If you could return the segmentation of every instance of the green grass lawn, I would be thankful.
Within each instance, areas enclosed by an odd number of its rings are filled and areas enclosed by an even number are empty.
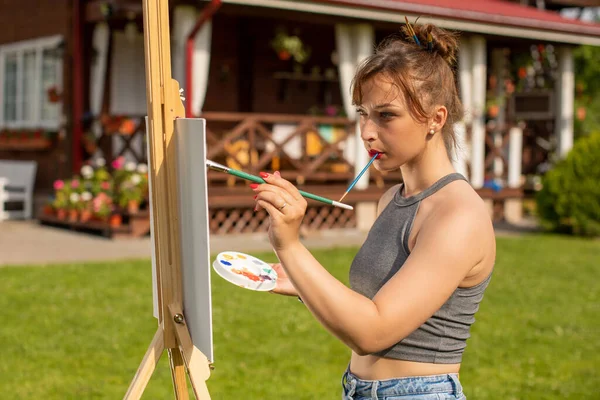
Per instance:
[[[148,261],[41,267],[0,267],[0,398],[4,400],[21,399],[122,399],[156,329],[156,320],[152,317],[151,268]],[[600,352],[600,285],[597,280],[600,269],[600,242],[554,236],[535,235],[518,238],[499,238],[496,270],[483,302],[464,357],[461,379],[469,399],[598,399]],[[323,329],[297,299],[239,289],[213,274],[213,291],[215,368],[208,383],[212,399],[338,399],[340,395],[340,377],[348,361],[349,352]],[[144,399],[173,399],[167,356],[165,352],[144,394]],[[348,268],[356,248],[314,252],[335,276],[346,282]],[[274,261],[272,254],[257,254],[264,259]]]

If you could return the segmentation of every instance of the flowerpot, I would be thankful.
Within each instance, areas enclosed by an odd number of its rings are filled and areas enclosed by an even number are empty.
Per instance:
[[[139,212],[139,202],[134,200],[130,200],[128,203],[127,208],[128,213],[131,214],[135,214]]]
[[[107,223],[109,220],[109,216],[99,215],[92,214],[91,220],[103,223]]]
[[[57,209],[56,211],[56,215],[59,220],[65,220],[67,217],[67,211],[64,209]]]
[[[136,130],[136,126],[135,121],[128,119],[123,121],[119,127],[119,133],[123,134],[124,135],[132,135]]]
[[[287,51],[285,50],[281,50],[278,54],[279,59],[283,61],[286,61],[290,59],[291,58],[291,54]]]
[[[68,221],[71,222],[76,222],[78,219],[78,211],[76,210],[69,210],[68,215]]]
[[[499,110],[499,106],[495,105],[491,105],[493,106],[489,106],[488,111],[488,116],[491,118],[495,118],[498,116]]]
[[[80,213],[80,221],[83,223],[90,221],[90,220],[92,216],[92,212],[89,210],[82,210]]]
[[[120,227],[122,223],[122,219],[121,215],[117,214],[112,214],[109,219],[109,223],[111,227]]]
[[[54,213],[54,208],[50,205],[45,205],[43,209],[43,214],[46,215],[53,215]]]

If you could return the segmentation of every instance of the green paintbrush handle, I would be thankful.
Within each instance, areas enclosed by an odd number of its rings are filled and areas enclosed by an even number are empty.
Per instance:
[[[334,203],[332,200],[316,195],[299,190],[300,193],[303,197],[311,199],[325,203],[331,205]]]
[[[250,181],[261,184],[266,183],[266,181],[260,177],[246,173],[242,171],[235,170],[214,162],[210,160],[207,160],[207,167],[220,172],[224,172],[237,177]],[[326,198],[302,191],[299,191],[302,196],[309,199],[315,200],[320,202],[349,210],[353,210],[352,206],[336,201],[331,200]]]
[[[227,172],[228,174],[236,176],[259,184],[266,183],[263,179],[257,176],[246,173],[245,172],[233,169],[229,169]]]
[[[229,169],[228,172],[230,174],[253,182],[261,184],[266,182],[265,180],[257,176],[252,175],[244,172],[232,169]],[[322,202],[330,205],[334,202],[332,200],[319,196],[299,190],[300,193],[303,197]]]

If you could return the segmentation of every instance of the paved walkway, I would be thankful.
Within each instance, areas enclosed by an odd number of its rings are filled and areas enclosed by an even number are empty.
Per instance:
[[[136,239],[125,239],[113,240],[94,235],[71,231],[59,228],[41,225],[34,221],[2,221],[0,225],[0,266],[13,265],[38,265],[60,263],[150,258],[152,244],[149,237]],[[253,234],[218,236],[211,236],[211,250],[213,254],[223,251],[232,250],[244,252],[259,251],[271,251],[271,246],[265,233]],[[316,233],[303,240],[309,248],[328,248],[345,246],[360,245],[364,240],[366,234],[355,231],[341,230]]]
[[[0,225],[0,266],[13,265],[43,265],[59,263],[101,261],[150,258],[152,245],[149,238],[112,240],[90,234],[80,233],[58,228],[40,225],[35,221],[2,221]],[[255,234],[211,236],[211,252],[214,254],[222,251],[231,250],[246,252],[272,250],[265,233]],[[316,232],[303,240],[307,247],[314,249],[361,245],[367,234],[352,230],[336,230],[330,231]],[[536,228],[529,224],[520,227],[498,226],[496,231],[500,235],[520,234],[524,231],[530,231]]]

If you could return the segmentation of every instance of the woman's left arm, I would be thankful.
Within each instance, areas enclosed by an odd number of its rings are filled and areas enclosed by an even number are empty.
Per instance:
[[[353,291],[331,275],[300,242],[298,232],[307,204],[292,184],[276,175],[264,177],[268,184],[260,185],[257,189],[257,204],[268,210],[271,220],[269,236],[278,257],[305,304],[320,322],[326,328],[358,354],[370,354],[387,348],[407,336],[439,309],[468,273],[483,257],[483,237],[478,230],[479,226],[470,209],[464,208],[457,212],[438,211],[433,219],[434,223],[426,223],[421,229],[418,240],[409,257],[400,270],[383,286],[372,300]]]

